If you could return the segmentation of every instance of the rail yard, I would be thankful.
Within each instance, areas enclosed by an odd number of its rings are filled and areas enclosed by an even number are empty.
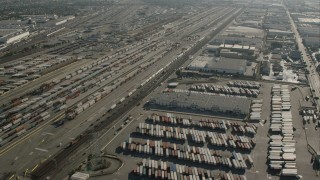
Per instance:
[[[38,25],[40,30],[28,39],[4,47],[5,51],[14,51],[18,53],[0,61],[0,160],[0,178],[7,179],[145,179],[223,179],[227,180],[240,179],[316,179],[317,165],[320,170],[320,155],[317,155],[317,145],[319,117],[308,84],[266,80],[261,79],[262,64],[259,60],[262,49],[254,44],[249,45],[225,42],[218,45],[213,43],[226,32],[239,25],[243,18],[255,18],[249,13],[261,3],[209,4],[189,5],[168,7],[156,4],[133,3],[124,2],[99,7],[83,8],[77,16],[66,16]],[[26,47],[33,46],[39,52],[27,51]],[[53,28],[46,24],[54,23]],[[25,55],[18,56],[24,50]]]

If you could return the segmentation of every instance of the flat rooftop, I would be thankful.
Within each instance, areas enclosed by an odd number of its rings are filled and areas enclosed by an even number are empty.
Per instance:
[[[299,22],[302,23],[307,23],[316,24],[320,24],[320,18],[298,18]]]
[[[262,39],[263,35],[263,30],[256,28],[249,27],[245,26],[232,26],[228,28],[223,34],[227,35],[230,34],[238,34],[245,35],[247,37],[261,37]]]
[[[239,112],[242,114],[248,114],[251,102],[251,100],[245,97],[230,96],[212,95],[199,93],[195,93],[189,92],[191,93],[181,92],[170,92],[168,93],[159,93],[154,96],[151,101],[157,104],[167,106],[173,105],[177,107],[186,108],[194,107],[194,108],[202,110],[217,110],[225,112],[230,111],[235,112]]]

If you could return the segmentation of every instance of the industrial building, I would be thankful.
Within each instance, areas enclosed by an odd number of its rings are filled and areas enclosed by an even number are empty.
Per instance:
[[[309,47],[319,48],[320,46],[320,42],[319,44],[320,40],[320,36],[316,37],[304,37],[303,40],[304,44]]]
[[[318,25],[319,26],[313,25],[308,25],[310,24],[306,25],[305,24],[303,25],[298,26],[298,30],[301,36],[320,36],[320,26]]]
[[[12,33],[2,37],[0,37],[0,44],[9,44],[14,42],[19,41],[24,38],[28,37],[30,33],[28,32],[15,32],[17,33]]]
[[[252,37],[259,38],[263,38],[263,36],[264,34],[262,29],[255,28],[243,26],[230,26],[223,34],[223,35],[234,36],[238,36],[242,37],[244,36],[250,38],[254,38]]]
[[[292,36],[295,34],[291,31],[287,31],[275,29],[269,29],[267,33],[267,36],[271,37],[278,36],[282,36],[280,37],[287,36]]]
[[[315,24],[320,25],[320,18],[298,18],[299,23],[310,24]]]
[[[245,53],[249,55],[253,55],[255,52],[255,47],[249,46],[240,45],[234,44],[235,45],[227,44],[223,44],[219,46],[220,50],[228,50],[232,52],[234,52]]]
[[[269,75],[271,70],[270,67],[270,61],[262,61],[261,64],[261,74],[263,75],[267,75],[268,76]]]
[[[161,106],[167,108],[179,108],[196,110],[201,111],[207,111],[215,113],[229,113],[237,115],[245,115],[249,114],[249,112],[251,101],[250,99],[243,97],[223,96],[193,93],[181,92],[172,92],[168,93],[160,93],[154,96],[149,102],[150,104],[155,105]]]
[[[223,56],[221,57],[240,59],[247,59],[251,60],[256,59],[256,49],[255,47],[250,45],[246,46],[247,45],[231,44],[222,44],[218,46],[216,45],[207,45],[206,49],[208,52],[209,53],[214,53],[212,54]]]
[[[249,46],[254,47],[260,49],[262,48],[263,42],[264,33],[262,29],[244,26],[230,26],[226,31],[221,34],[210,43],[211,44],[219,45],[222,44],[230,44],[234,45],[235,44],[239,44],[245,46]]]
[[[247,64],[246,60],[227,58],[221,57],[217,58],[211,57],[201,56],[197,56],[187,67],[187,69],[190,70],[207,72],[218,73],[231,74],[235,74],[244,75],[246,71]]]
[[[249,46],[242,45],[236,44],[223,44],[219,46],[220,52],[220,56],[228,58],[243,59],[248,59],[252,60],[256,58],[256,52],[255,54],[256,48],[254,47],[249,45]]]
[[[213,45],[207,45],[206,49],[208,52],[209,53],[215,53],[213,54],[218,55],[220,50],[219,51],[219,46]]]

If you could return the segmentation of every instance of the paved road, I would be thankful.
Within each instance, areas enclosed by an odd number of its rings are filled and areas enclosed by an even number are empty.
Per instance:
[[[310,74],[308,75],[309,83],[312,88],[314,91],[314,97],[320,97],[320,79],[318,74],[316,71],[316,66],[308,55],[306,48],[303,44],[302,41],[302,39],[297,29],[297,27],[290,14],[289,10],[286,8],[287,13],[290,19],[290,21],[292,25],[292,29],[295,35],[298,46],[299,51],[301,51],[303,61],[306,62],[307,68],[309,70]],[[319,111],[319,100],[316,100],[317,104],[317,108]]]
[[[305,47],[302,42],[302,39],[297,29],[297,27],[295,23],[290,15],[290,13],[288,9],[286,9],[287,13],[290,18],[290,21],[292,25],[292,29],[295,35],[299,50],[301,51],[304,62],[306,62],[307,68],[309,70],[310,74],[308,74],[308,78],[310,86],[313,90],[312,95],[313,93],[313,97],[320,97],[320,80],[319,75],[316,70],[316,65],[310,57],[307,52]],[[320,141],[316,139],[320,138],[320,132],[312,133],[310,133],[314,130],[305,130],[306,132],[307,138],[307,142],[314,150],[319,152],[320,154]],[[317,105],[317,107],[316,105],[318,112],[320,109],[320,102],[318,98],[318,100],[314,99]],[[312,127],[308,126],[310,127],[308,128],[314,128]]]

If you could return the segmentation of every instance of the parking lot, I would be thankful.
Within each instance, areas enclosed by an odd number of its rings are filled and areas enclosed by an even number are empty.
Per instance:
[[[124,161],[124,165],[117,173],[107,176],[114,179],[119,179],[124,177],[132,179],[147,178],[163,175],[156,170],[164,171],[160,163],[167,163],[168,168],[164,177],[171,177],[172,169],[180,168],[180,165],[185,166],[183,172],[176,172],[180,177],[190,173],[186,170],[190,166],[200,168],[199,172],[206,172],[200,175],[207,178],[212,177],[224,177],[225,174],[220,172],[231,173],[235,175],[243,175],[248,179],[258,179],[262,177],[266,179],[290,179],[292,176],[287,177],[273,171],[270,171],[268,163],[268,145],[270,141],[269,134],[271,110],[271,89],[274,84],[268,83],[261,83],[260,93],[257,99],[262,100],[262,104],[261,121],[251,121],[247,123],[230,118],[217,117],[204,115],[197,115],[190,113],[172,112],[168,113],[164,111],[139,111],[142,115],[138,121],[133,121],[124,131],[129,132],[124,135],[120,135],[105,148],[105,152],[116,155]],[[310,93],[308,88],[300,86],[297,89],[291,90],[292,85],[289,89],[290,95],[298,97],[291,101],[291,107],[294,131],[296,161],[298,174],[305,178],[316,178],[315,173],[312,169],[311,156],[308,152],[307,147],[306,134],[312,134],[313,138],[317,137],[317,132],[310,133],[305,133],[302,127],[303,123],[302,117],[299,112],[301,101],[305,101],[305,96]],[[228,164],[228,160],[211,162],[201,158],[193,160],[191,157],[182,153],[193,153],[193,147],[198,148],[199,155],[206,155],[199,153],[208,149],[212,157],[222,157],[230,160],[231,165]],[[233,164],[234,152],[240,153],[246,165],[245,169],[238,168]],[[243,137],[248,138],[249,142],[252,142],[252,147],[244,148],[236,142],[234,147],[231,139],[242,139]],[[241,132],[239,126],[237,126],[238,132],[233,129],[235,124],[242,125],[246,130],[246,126],[253,128],[255,133]],[[159,165],[159,169],[152,167],[153,160],[158,161]],[[212,139],[219,138],[222,142],[226,141],[226,145]],[[209,176],[205,170],[214,171]],[[175,154],[174,150],[179,151],[180,155]],[[248,154],[252,160],[252,165],[249,160]],[[195,149],[195,155],[197,155],[197,149]],[[305,126],[310,126],[313,124],[308,124]],[[156,116],[160,115],[164,117]]]

